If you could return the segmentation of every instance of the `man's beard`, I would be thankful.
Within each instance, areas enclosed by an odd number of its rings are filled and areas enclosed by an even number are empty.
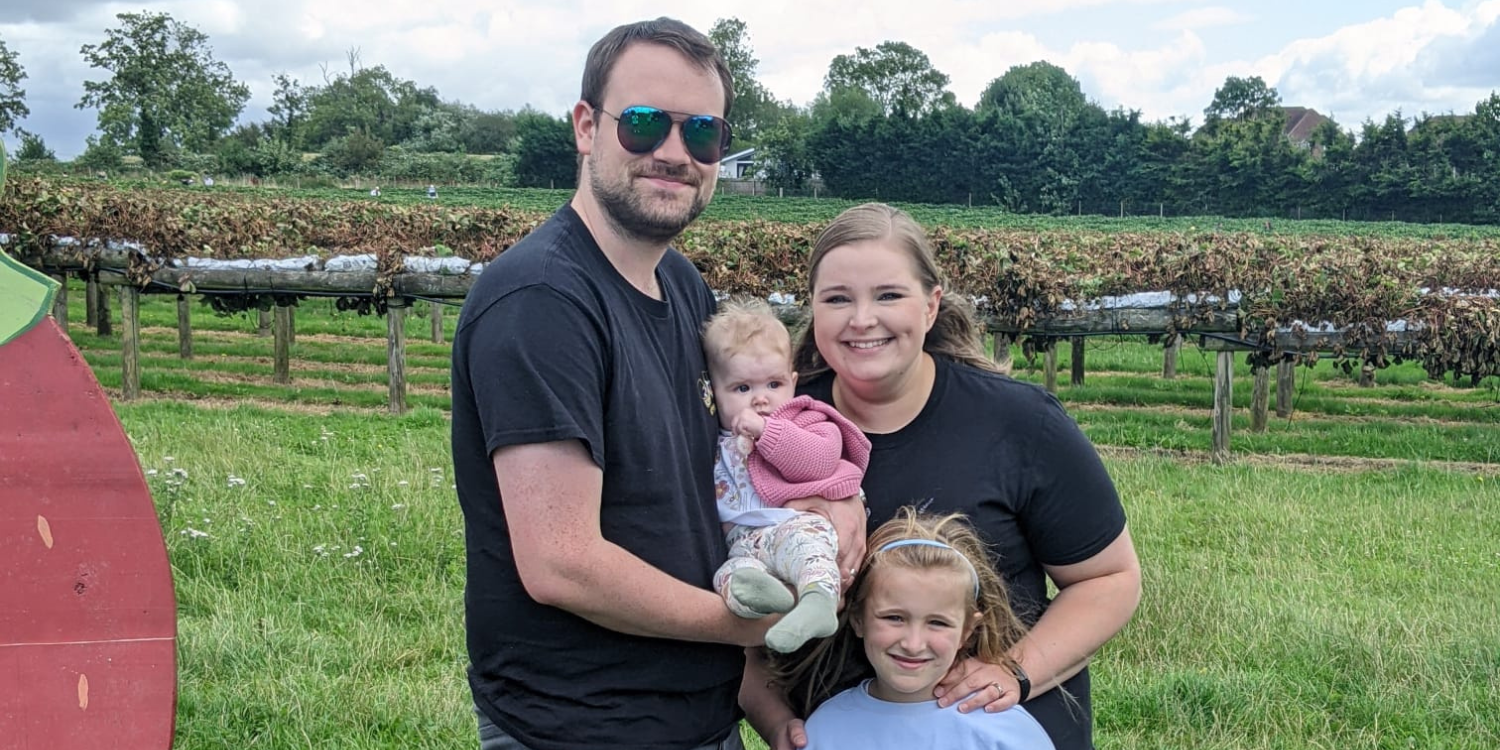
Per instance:
[[[621,183],[607,183],[596,163],[590,162],[590,185],[594,195],[604,210],[606,219],[623,236],[639,241],[669,242],[674,239],[701,214],[706,206],[706,199],[697,189],[701,184],[701,179],[688,164],[678,168],[657,164],[641,172],[631,172]],[[680,213],[671,208],[653,210],[647,206],[647,196],[632,187],[636,177],[657,177],[684,182],[695,189],[692,204]]]

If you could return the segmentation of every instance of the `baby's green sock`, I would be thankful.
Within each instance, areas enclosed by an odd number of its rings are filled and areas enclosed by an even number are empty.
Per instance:
[[[758,618],[774,613],[782,613],[792,609],[795,601],[787,586],[764,570],[746,567],[732,572],[728,585],[730,609],[738,616],[748,618]]]
[[[821,590],[813,589],[803,593],[794,608],[766,633],[766,644],[768,648],[781,653],[793,653],[809,640],[833,635],[837,629],[836,601]]]

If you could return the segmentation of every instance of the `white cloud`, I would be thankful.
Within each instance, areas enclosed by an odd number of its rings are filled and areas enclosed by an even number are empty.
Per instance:
[[[873,0],[857,5],[829,0],[766,0],[734,7],[682,0],[164,0],[133,5],[76,0],[7,0],[0,33],[31,75],[24,83],[33,114],[23,126],[43,133],[60,156],[76,155],[96,113],[74,110],[84,80],[100,80],[105,72],[89,69],[78,54],[80,45],[102,41],[117,12],[164,11],[206,33],[215,52],[253,92],[243,120],[261,120],[272,95],[272,74],[285,71],[308,85],[346,69],[345,53],[356,48],[365,66],[383,65],[398,77],[436,88],[443,97],[488,109],[515,109],[527,104],[561,115],[575,102],[587,47],[615,24],[662,15],[677,17],[706,32],[717,18],[735,15],[746,23],[760,65],[759,78],[776,96],[804,105],[816,95],[832,58],[888,40],[906,42],[927,53],[961,103],[973,106],[986,84],[1013,66],[1047,59],[1079,79],[1087,95],[1105,106],[1140,110],[1148,121],[1184,114],[1197,119],[1225,77],[1259,75],[1282,92],[1283,100],[1335,115],[1346,128],[1393,111],[1466,111],[1500,83],[1500,0],[1432,0],[1373,21],[1354,3],[1325,8],[1352,23],[1320,38],[1293,39],[1285,26],[1235,39],[1243,53],[1231,59],[1211,29],[1236,24],[1263,31],[1272,23],[1257,6],[1244,0],[1217,0],[1199,5],[1177,0]]]
[[[1402,9],[1390,17],[1345,27],[1321,38],[1299,40],[1260,62],[1269,73],[1265,79],[1278,88],[1285,103],[1311,106],[1334,116],[1349,129],[1368,118],[1378,120],[1399,109],[1408,117],[1422,111],[1467,110],[1490,90],[1483,85],[1452,85],[1452,68],[1480,59],[1498,60],[1493,47],[1500,10],[1500,0],[1455,9],[1433,0],[1421,6]],[[1492,88],[1499,82],[1493,67],[1483,76]],[[1447,68],[1447,75],[1433,75]]]
[[[1154,24],[1153,28],[1160,30],[1175,31],[1191,30],[1242,24],[1254,20],[1254,16],[1228,7],[1215,6],[1189,10]]]

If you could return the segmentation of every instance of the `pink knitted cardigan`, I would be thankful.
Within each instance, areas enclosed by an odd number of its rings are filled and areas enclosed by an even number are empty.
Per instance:
[[[861,430],[831,406],[807,396],[798,396],[767,417],[765,430],[746,462],[751,483],[767,506],[779,507],[790,500],[814,496],[840,500],[858,493],[870,457],[871,443]]]

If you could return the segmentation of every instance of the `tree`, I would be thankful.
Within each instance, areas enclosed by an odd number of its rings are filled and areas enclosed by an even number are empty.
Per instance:
[[[794,111],[763,131],[756,153],[756,161],[765,175],[766,183],[772,187],[794,189],[805,188],[814,171],[807,141],[813,126],[812,115]]]
[[[43,161],[56,161],[55,154],[45,143],[41,136],[22,129],[17,129],[20,139],[20,145],[15,156],[18,161],[38,162]]]
[[[982,94],[976,110],[981,112],[994,110],[1018,116],[1035,115],[1046,137],[1058,137],[1068,132],[1089,105],[1079,82],[1060,67],[1044,61],[1040,61],[1022,66],[1015,66],[989,84]]]
[[[759,144],[761,132],[785,116],[788,107],[780,103],[755,77],[759,62],[750,46],[746,24],[737,18],[717,19],[709,33],[709,38],[718,49],[732,75],[734,94],[734,101],[729,117],[736,142],[742,144]]]
[[[363,66],[357,49],[347,52],[349,72],[325,78],[325,85],[312,88],[307,92],[308,112],[306,128],[306,145],[319,150],[330,141],[358,130],[386,144],[402,143],[417,135],[416,125],[423,115],[441,104],[437,91],[397,77],[382,65],[369,68]]]
[[[272,78],[276,86],[268,112],[272,117],[269,127],[273,138],[294,148],[300,148],[303,142],[303,127],[308,115],[308,90],[295,79],[284,73],[278,73]]]
[[[1245,78],[1230,76],[1216,92],[1210,104],[1205,110],[1206,124],[1224,120],[1248,120],[1279,113],[1281,99],[1276,89],[1269,87],[1260,76]]]
[[[474,111],[471,116],[463,121],[459,135],[465,152],[472,154],[501,154],[510,152],[517,136],[515,116],[511,111],[495,112]]]
[[[16,54],[8,48],[3,39],[0,39],[0,134],[14,129],[17,121],[29,116],[29,110],[24,102],[26,91],[20,87],[21,81],[27,78],[27,74],[19,62]]]
[[[557,118],[527,107],[515,117],[518,137],[515,176],[519,187],[541,187],[572,188],[577,182],[577,151],[571,123],[568,117]]]
[[[225,63],[215,60],[206,35],[164,13],[122,13],[117,15],[123,26],[108,30],[104,43],[84,45],[80,51],[91,66],[112,73],[108,81],[85,81],[83,96],[76,108],[99,108],[98,122],[104,136],[142,157],[147,166],[158,167],[178,148],[204,153],[231,126],[249,98],[249,88],[235,80]]]
[[[956,106],[956,100],[952,93],[945,90],[950,78],[934,68],[926,54],[903,42],[885,41],[872,50],[858,46],[854,54],[835,56],[825,78],[825,90],[831,92],[844,88],[860,89],[880,105],[885,114],[903,114],[915,117],[946,107]]]

